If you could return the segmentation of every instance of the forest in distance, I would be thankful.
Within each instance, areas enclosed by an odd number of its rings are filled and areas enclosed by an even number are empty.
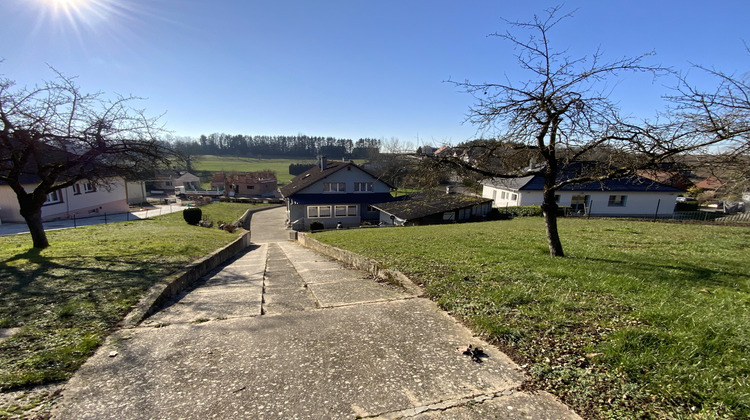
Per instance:
[[[362,138],[355,141],[331,137],[311,136],[300,134],[291,136],[281,135],[274,136],[266,135],[233,135],[221,133],[216,133],[208,135],[201,135],[199,139],[189,138],[175,138],[171,142],[176,151],[187,156],[203,155],[232,156],[273,157],[278,158],[286,157],[291,158],[315,158],[321,155],[336,159],[365,159],[380,151],[382,140],[367,138]]]

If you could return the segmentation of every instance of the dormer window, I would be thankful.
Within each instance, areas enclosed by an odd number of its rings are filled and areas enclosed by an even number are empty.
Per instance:
[[[324,183],[324,185],[323,192],[327,193],[336,192],[345,192],[346,190],[346,184],[342,182],[333,182],[329,183]]]

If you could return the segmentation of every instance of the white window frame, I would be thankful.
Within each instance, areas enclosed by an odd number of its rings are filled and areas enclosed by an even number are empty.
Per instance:
[[[342,182],[326,182],[323,186],[323,192],[326,193],[339,193],[346,192],[346,183]]]
[[[625,207],[627,203],[627,195],[610,195],[608,201],[608,207]]]
[[[49,205],[61,203],[63,202],[61,190],[54,190],[56,191],[52,191],[46,195],[47,198],[43,205]]]
[[[322,205],[320,206],[307,206],[307,218],[331,218],[331,205]]]
[[[84,193],[91,193],[96,192],[96,188],[94,184],[90,182],[86,182],[88,183],[84,183],[83,186]]]
[[[347,204],[343,205],[334,205],[334,213],[335,217],[354,217],[358,216],[358,205],[350,205]]]
[[[72,185],[73,194],[75,195],[79,195],[82,193],[80,184],[77,183]]]
[[[366,192],[373,192],[374,190],[374,183],[372,182],[355,182],[354,185],[354,192],[361,192],[359,193]]]

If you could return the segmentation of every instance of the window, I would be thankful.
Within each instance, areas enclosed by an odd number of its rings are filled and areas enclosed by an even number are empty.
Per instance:
[[[80,184],[76,183],[75,185],[74,183],[72,187],[74,195],[80,195],[81,193],[81,188]]]
[[[336,205],[334,211],[335,217],[354,217],[358,215],[358,205]]]
[[[96,190],[95,186],[93,183],[89,182],[83,184],[84,188],[84,192],[87,193],[95,192]]]
[[[324,183],[324,187],[323,191],[326,192],[346,192],[345,183],[341,182],[333,182],[331,183]]]
[[[627,196],[625,195],[610,195],[609,198],[608,202],[608,206],[613,207],[624,207],[626,204]]]
[[[354,192],[372,192],[373,190],[373,183],[371,182],[355,182],[354,185]]]
[[[508,195],[509,194],[505,191],[502,191],[501,194],[501,199],[505,200],[506,198],[507,200]]]
[[[59,190],[55,190],[47,194],[47,198],[45,202],[44,201],[44,205],[49,205],[59,203],[63,202],[62,201],[62,196]]]
[[[307,206],[307,218],[331,218],[331,206]]]
[[[517,199],[517,194],[511,194],[511,201],[516,201]]]
[[[246,186],[247,190],[253,190],[254,188],[254,186],[250,185],[248,185]]]

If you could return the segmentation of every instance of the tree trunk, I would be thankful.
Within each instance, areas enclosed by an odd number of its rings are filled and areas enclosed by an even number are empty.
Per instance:
[[[49,243],[43,226],[41,214],[41,206],[34,205],[33,200],[29,197],[24,197],[22,200],[19,196],[20,212],[25,220],[33,241],[33,248],[43,249],[49,247]]]
[[[555,194],[556,190],[549,190],[545,189],[542,209],[545,221],[547,239],[551,257],[564,257],[564,253],[558,230],[557,219],[558,206],[555,199]]]

